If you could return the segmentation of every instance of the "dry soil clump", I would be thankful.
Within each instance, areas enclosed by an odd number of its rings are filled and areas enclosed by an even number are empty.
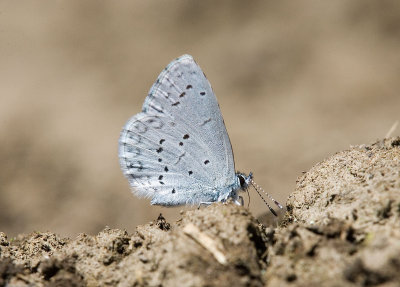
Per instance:
[[[262,226],[245,208],[229,204],[215,204],[206,208],[184,212],[181,219],[174,223],[167,223],[161,215],[153,222],[136,228],[134,233],[107,228],[95,236],[83,234],[74,239],[64,239],[52,233],[36,232],[9,240],[4,233],[0,233],[0,286],[386,286],[400,286],[400,137],[379,141],[371,145],[356,146],[336,154],[316,165],[297,180],[297,187],[288,200],[286,217],[280,226]]]

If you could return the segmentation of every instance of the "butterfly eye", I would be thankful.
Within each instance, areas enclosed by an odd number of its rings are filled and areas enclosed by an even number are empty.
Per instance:
[[[238,175],[239,180],[240,184],[241,189],[242,188],[246,186],[246,183],[244,177],[242,175]]]

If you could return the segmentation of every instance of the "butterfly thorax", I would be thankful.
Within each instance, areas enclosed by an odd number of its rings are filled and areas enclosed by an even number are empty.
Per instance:
[[[236,174],[236,178],[239,184],[240,189],[242,189],[242,191],[246,191],[253,177],[252,171],[251,173],[250,171],[249,175],[247,175],[243,173],[237,172]]]

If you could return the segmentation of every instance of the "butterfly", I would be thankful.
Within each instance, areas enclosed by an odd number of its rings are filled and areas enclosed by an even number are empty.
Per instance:
[[[243,199],[238,193],[242,191],[246,191],[249,185],[253,185],[273,214],[277,215],[261,195],[259,191],[263,190],[254,182],[252,172],[248,175],[235,171],[234,157],[230,141],[218,103],[210,84],[202,70],[190,55],[183,55],[170,63],[161,73],[151,88],[144,102],[141,112],[131,117],[122,129],[119,140],[119,156],[121,169],[131,185],[133,193],[140,197],[150,198],[153,205],[171,206],[209,204],[215,202],[225,202],[230,198],[237,204],[243,205]],[[267,194],[281,209],[280,204]]]

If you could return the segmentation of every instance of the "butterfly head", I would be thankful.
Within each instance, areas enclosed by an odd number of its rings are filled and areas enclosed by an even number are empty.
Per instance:
[[[240,189],[244,191],[246,191],[248,187],[251,183],[253,176],[252,172],[249,173],[249,175],[247,175],[243,173],[238,172],[236,175],[238,180]]]
[[[250,172],[248,176],[245,174],[238,172],[236,175],[238,180],[239,188],[244,191],[247,191],[249,185],[253,186],[256,191],[260,197],[261,197],[265,204],[266,204],[273,215],[277,216],[277,214],[273,208],[268,204],[262,195],[261,192],[265,194],[271,200],[281,209],[283,208],[281,204],[270,196],[270,195],[261,188],[258,184],[254,182],[252,172]],[[241,202],[243,201],[241,198]],[[243,204],[244,203],[240,204],[243,205]],[[242,197],[237,197],[240,198]]]

